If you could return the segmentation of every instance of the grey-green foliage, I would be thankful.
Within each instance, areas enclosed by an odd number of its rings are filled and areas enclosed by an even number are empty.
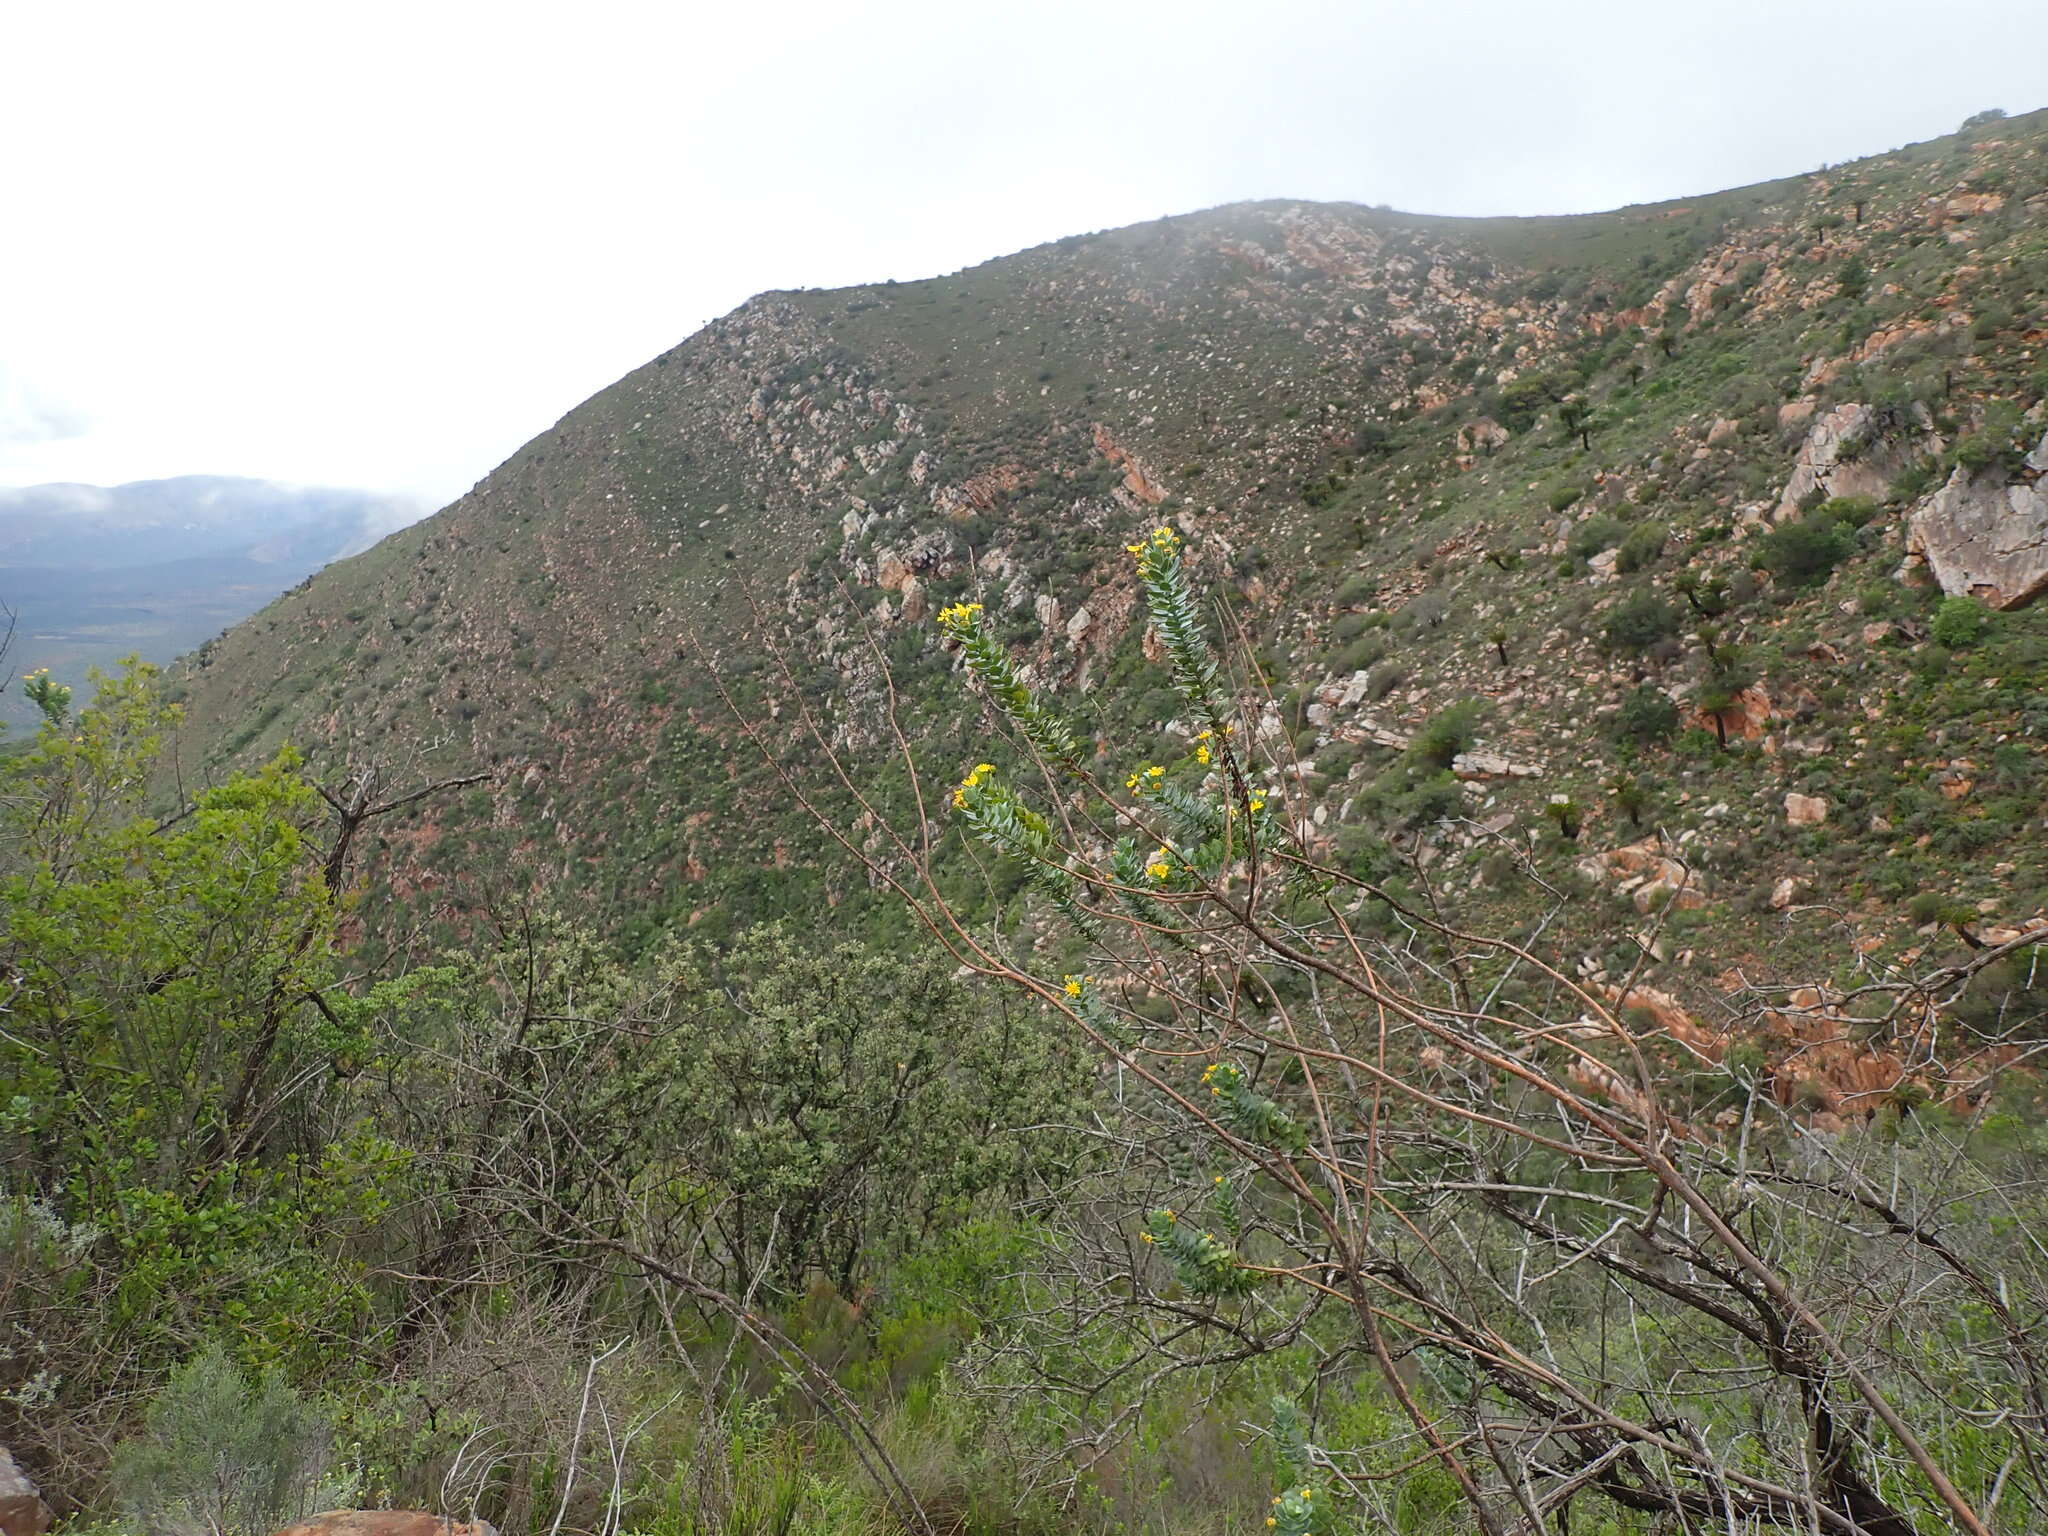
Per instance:
[[[767,1244],[767,1212],[778,1212],[785,1273],[815,1268],[848,1285],[859,1272],[904,1251],[944,1221],[960,1218],[984,1195],[1027,1198],[1045,1162],[1062,1154],[1061,1137],[1023,1127],[1057,1121],[1079,1084],[1037,1013],[1009,997],[971,994],[937,959],[890,956],[849,943],[825,948],[772,931],[749,936],[725,961],[729,999],[686,1046],[677,1129],[699,1128],[692,1140],[697,1170],[754,1207],[762,1223],[752,1240]]]
[[[650,1214],[686,1248],[690,1265],[738,1292],[756,1283],[784,1295],[821,1273],[848,1290],[986,1198],[1014,1206],[1030,1196],[1047,1164],[1072,1150],[1058,1134],[1023,1127],[1061,1123],[1082,1082],[1035,1012],[1011,997],[979,998],[930,956],[892,954],[860,945],[804,943],[780,930],[755,930],[720,954],[679,943],[631,968],[572,926],[549,922],[508,934],[501,948],[469,959],[449,994],[448,1043],[432,1060],[460,1064],[438,1085],[424,1067],[402,1097],[439,1105],[432,1138],[446,1150],[439,1218],[418,1267],[446,1274],[491,1241],[527,1247],[541,1266],[553,1262],[570,1222],[600,1231],[637,1230]]]
[[[143,1432],[118,1448],[113,1467],[113,1488],[119,1505],[149,1536],[241,1536],[273,1530],[333,1501],[338,1492],[321,1486],[331,1431],[327,1417],[276,1375],[249,1381],[222,1351],[211,1345],[174,1372],[146,1412]]]

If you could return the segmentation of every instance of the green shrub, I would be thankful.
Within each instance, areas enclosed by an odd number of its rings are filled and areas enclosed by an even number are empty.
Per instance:
[[[1790,588],[1821,585],[1855,549],[1854,527],[1830,515],[1823,505],[1767,534],[1760,543],[1756,563]]]
[[[1570,534],[1567,544],[1567,551],[1577,559],[1584,560],[1604,550],[1619,545],[1627,535],[1626,526],[1613,516],[1601,514],[1582,521]]]
[[[1669,538],[1669,529],[1658,521],[1641,524],[1630,530],[1618,548],[1616,570],[1622,574],[1631,574],[1646,568],[1662,555]]]
[[[1409,678],[1408,670],[1402,662],[1389,660],[1372,667],[1367,683],[1368,698],[1374,702],[1382,701]]]
[[[178,1369],[147,1410],[143,1432],[118,1449],[112,1480],[119,1505],[148,1536],[258,1536],[339,1501],[336,1493],[319,1486],[331,1430],[325,1418],[275,1375],[249,1383],[220,1349],[210,1347]]]
[[[1609,647],[1640,652],[1678,632],[1679,612],[1648,589],[1637,589],[1610,613],[1603,628],[1604,637]]]
[[[1479,701],[1468,699],[1438,711],[1411,740],[1408,751],[1416,760],[1447,771],[1457,756],[1466,751],[1476,742],[1481,707]]]
[[[1958,596],[1944,598],[1937,609],[1930,626],[1931,635],[1937,644],[1950,650],[1968,649],[1980,642],[1991,627],[1991,615],[1972,598]]]
[[[1642,684],[1625,698],[1615,718],[1617,732],[1625,739],[1646,743],[1664,742],[1676,732],[1680,717],[1678,708],[1661,690],[1650,684]]]

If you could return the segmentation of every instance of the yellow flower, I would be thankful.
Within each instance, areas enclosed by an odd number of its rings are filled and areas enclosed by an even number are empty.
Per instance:
[[[1276,1518],[1268,1516],[1265,1521],[1266,1527],[1274,1527],[1278,1524]]]
[[[1143,554],[1144,544],[1130,544],[1125,547],[1128,553],[1135,555]]]
[[[1219,1186],[1224,1183],[1224,1177],[1220,1175],[1214,1177],[1213,1183]]]
[[[1194,754],[1199,764],[1208,765],[1211,761],[1211,750],[1206,746],[1197,746]]]
[[[1150,1233],[1139,1234],[1143,1242],[1150,1244],[1155,1242],[1155,1238]]]
[[[1146,873],[1156,881],[1163,881],[1170,875],[1170,867],[1164,860],[1156,860],[1146,865]]]
[[[1155,780],[1162,778],[1165,772],[1163,766],[1154,765],[1147,767],[1146,772],[1147,776]]]
[[[948,628],[967,627],[982,611],[982,605],[975,603],[961,603],[941,610],[936,620],[941,627]]]
[[[1251,811],[1255,812],[1263,809],[1266,803],[1263,797],[1253,797],[1249,802],[1249,807]]]
[[[1083,991],[1083,978],[1076,976],[1070,975],[1065,978],[1064,990],[1067,996],[1077,998],[1081,996]]]

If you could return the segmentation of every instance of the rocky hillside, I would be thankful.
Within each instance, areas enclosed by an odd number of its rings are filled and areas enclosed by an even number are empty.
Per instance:
[[[1333,855],[1455,900],[1473,922],[1524,923],[1537,908],[1525,867],[1571,900],[1545,935],[1597,980],[1637,969],[1686,1017],[1709,1019],[1788,982],[1884,978],[2018,934],[2048,911],[2048,493],[2048,113],[2033,113],[1819,173],[1678,202],[1565,219],[1461,220],[1298,201],[1237,206],[1056,242],[933,281],[762,295],[580,406],[446,511],[323,573],[196,655],[183,677],[193,759],[245,758],[291,738],[327,767],[496,774],[492,784],[382,822],[383,908],[428,913],[539,889],[643,936],[789,914],[887,933],[903,919],[815,829],[735,726],[711,674],[760,719],[809,703],[857,754],[874,750],[874,794],[902,811],[908,788],[873,734],[885,663],[934,774],[953,776],[983,738],[930,617],[945,602],[981,600],[1040,682],[1066,690],[1112,762],[1186,749],[1145,650],[1126,545],[1135,529],[1173,523],[1252,640],[1244,678],[1275,759],[1295,770],[1306,834]],[[1020,892],[962,887],[970,911],[1028,933]],[[1426,729],[1459,748],[1454,777],[1424,772],[1407,743]],[[1859,1067],[1845,1064],[1807,1090],[1818,1112],[1847,1110]],[[2043,1007],[2032,973],[2005,979],[1997,1008]],[[1825,1054],[1794,1017],[1784,1051]],[[787,676],[764,652],[763,628],[789,649]]]

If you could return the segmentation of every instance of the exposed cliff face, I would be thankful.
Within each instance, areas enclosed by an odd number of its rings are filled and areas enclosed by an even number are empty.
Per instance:
[[[783,914],[886,927],[894,907],[821,838],[727,709],[785,730],[804,717],[863,765],[863,791],[897,815],[910,801],[876,711],[892,678],[914,749],[947,778],[988,744],[929,617],[950,601],[981,601],[1034,680],[1070,698],[1110,759],[1183,750],[1123,548],[1135,531],[1169,521],[1250,638],[1276,697],[1245,675],[1260,740],[1307,796],[1302,836],[1334,858],[1384,844],[1490,923],[1527,917],[1519,859],[1568,886],[1585,858],[1589,893],[1549,930],[1595,979],[1627,971],[1651,945],[1663,987],[1704,1007],[1731,966],[1803,976],[1924,944],[1902,902],[1930,888],[2020,919],[2048,898],[2042,604],[2006,615],[1970,649],[1933,645],[1929,596],[1893,580],[1911,537],[1943,582],[2011,608],[2030,587],[2035,488],[1950,471],[1966,445],[2044,410],[2033,322],[2048,292],[2048,116],[1816,176],[1584,219],[1462,221],[1293,202],[1237,207],[1057,242],[934,281],[761,296],[583,404],[437,517],[328,572],[200,654],[185,679],[197,752],[253,754],[290,735],[322,763],[369,753],[497,774],[492,788],[382,829],[393,889],[422,909],[535,890],[594,907],[639,934]],[[1451,703],[1479,702],[1478,737],[1419,801],[1398,781],[1403,746]],[[1018,897],[978,890],[974,916],[1030,925]],[[1863,497],[1859,520],[1809,529],[1806,508]],[[1832,901],[1834,927],[1802,919],[1793,891]],[[1580,808],[1575,842],[1545,812],[1559,794]],[[1692,871],[1615,869],[1638,848]]]
[[[1911,513],[1909,550],[1922,557],[1946,594],[1976,598],[2001,611],[2025,607],[2048,591],[2048,497],[2038,480],[2048,469],[2048,436],[2027,456],[2023,477],[2015,480],[2000,472],[1974,474],[1958,465],[1945,484]]]

